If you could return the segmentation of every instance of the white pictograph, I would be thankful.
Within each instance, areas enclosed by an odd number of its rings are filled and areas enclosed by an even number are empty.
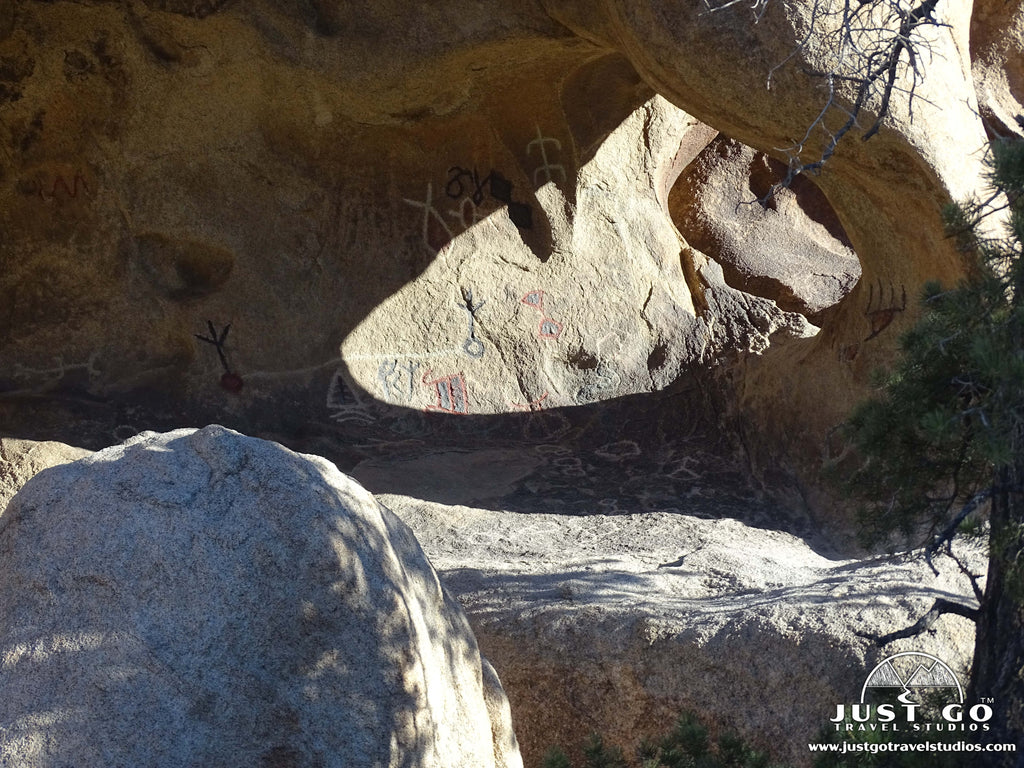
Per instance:
[[[462,230],[468,229],[472,226],[480,221],[483,217],[480,212],[480,207],[475,203],[471,197],[468,196],[461,199],[456,208],[448,210],[448,215],[457,221]]]
[[[53,358],[55,366],[51,368],[39,369],[30,368],[16,363],[14,367],[14,377],[21,380],[44,379],[40,382],[43,386],[58,382],[73,371],[80,371],[85,372],[90,381],[101,373],[96,367],[96,361],[99,353],[93,352],[83,363],[65,363],[63,356],[57,356]]]
[[[373,418],[350,390],[343,377],[342,369],[338,368],[333,375],[328,390],[326,404],[331,420],[341,424],[352,422],[365,425],[372,423]]]
[[[560,174],[563,182],[568,179],[563,165],[552,162],[548,155],[547,145],[551,145],[556,151],[561,151],[561,142],[553,137],[545,137],[537,125],[537,138],[527,143],[527,155],[531,154],[533,147],[537,148],[541,161],[541,166],[534,171],[533,178],[533,184],[538,185],[538,176],[543,173],[546,177],[546,182],[554,181],[553,172]]]
[[[386,401],[394,403],[407,403],[411,401],[414,393],[415,385],[415,375],[421,364],[411,361],[401,362],[396,358],[382,361],[378,368],[377,377],[383,391]]]
[[[423,242],[429,249],[434,250],[429,238],[431,218],[444,230],[449,239],[454,238],[454,234],[445,221],[444,218],[434,205],[433,200],[433,195],[432,184],[427,182],[426,196],[424,201],[420,201],[403,198],[404,202],[415,207],[423,209],[423,217],[421,233]]]

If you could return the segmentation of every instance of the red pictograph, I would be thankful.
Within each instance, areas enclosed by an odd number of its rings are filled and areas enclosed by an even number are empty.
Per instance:
[[[543,403],[549,396],[549,392],[545,392],[543,395],[536,399],[527,403],[510,403],[511,406],[517,409],[528,411],[538,411],[543,409]]]
[[[70,184],[61,173],[55,176],[48,193],[45,185],[41,181],[38,186],[38,195],[42,201],[57,199],[75,199],[79,197],[80,188],[91,196],[93,192],[84,176],[80,173],[76,172]]]
[[[427,406],[427,410],[447,413],[464,415],[468,414],[468,393],[464,375],[460,373],[450,375],[435,379],[427,380],[432,372],[428,370],[423,377],[424,384],[434,386],[437,400],[435,405]]]
[[[563,329],[562,324],[547,315],[544,308],[544,300],[545,292],[539,289],[530,291],[522,297],[521,302],[538,310],[542,316],[538,327],[538,334],[541,338],[552,339],[557,339],[560,335]]]
[[[542,290],[534,290],[529,292],[522,297],[521,302],[537,309],[543,314],[544,311],[543,304],[545,292]]]

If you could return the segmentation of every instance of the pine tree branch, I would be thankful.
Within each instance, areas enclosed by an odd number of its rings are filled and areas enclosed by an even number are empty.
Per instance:
[[[925,560],[935,575],[940,574],[932,562],[932,556],[944,545],[954,537],[960,524],[984,501],[991,497],[994,489],[990,487],[980,491],[971,497],[945,529],[937,535],[933,541],[925,550]]]
[[[884,646],[896,640],[911,637],[915,637],[930,629],[941,616],[947,614],[952,614],[961,616],[976,622],[980,619],[980,610],[966,605],[942,598],[937,598],[931,609],[912,626],[880,636],[866,633],[854,632],[859,636],[871,640],[878,646]]]

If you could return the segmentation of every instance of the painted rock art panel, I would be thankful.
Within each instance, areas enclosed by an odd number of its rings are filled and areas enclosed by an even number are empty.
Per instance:
[[[741,336],[708,311],[740,296],[711,270],[684,258],[687,248],[666,210],[667,191],[681,168],[710,140],[709,128],[652,93],[622,56],[582,52],[559,31],[535,49],[503,44],[446,69],[410,69],[405,59],[367,68],[374,51],[337,53],[338,23],[311,30],[281,6],[260,6],[279,37],[270,41],[235,3],[206,15],[137,8],[131,24],[116,5],[30,4],[23,14],[48,36],[44,44],[20,28],[0,40],[0,55],[13,63],[1,139],[16,150],[0,183],[0,391],[8,401],[60,392],[88,411],[103,439],[188,416],[275,435],[316,434],[329,441],[382,423],[416,436],[447,417],[513,414],[521,419],[513,431],[541,439],[567,434],[561,410],[663,389],[711,362]],[[763,348],[773,333],[790,334],[792,322],[771,303],[751,299],[763,319],[749,333]],[[65,403],[50,399],[52,428],[66,422]],[[509,58],[515,67],[468,69],[461,65]],[[885,323],[884,309],[872,306],[872,329]]]
[[[423,181],[424,196],[401,198],[403,218],[422,247],[436,254],[423,273],[375,308],[343,342],[341,353],[358,385],[381,400],[428,412],[445,414],[531,412],[589,403],[668,386],[688,368],[709,360],[708,345],[675,343],[702,331],[679,256],[681,244],[659,198],[659,173],[674,160],[685,137],[700,124],[656,98],[633,112],[580,168],[574,168],[571,150],[553,134],[573,130],[567,123],[552,127],[535,121],[521,146],[490,152],[498,160],[462,159]],[[546,221],[554,238],[552,256],[543,262],[522,236],[524,230]],[[428,387],[408,387],[409,397],[397,400],[391,379],[398,375],[391,365],[406,365],[401,378],[411,381],[413,364]],[[624,177],[619,168],[628,162],[642,169],[640,175]],[[652,152],[639,150],[640,134],[646,132]],[[565,216],[568,200],[576,201],[572,216]],[[516,213],[516,204],[528,206],[532,214]],[[651,132],[654,114],[664,130]]]

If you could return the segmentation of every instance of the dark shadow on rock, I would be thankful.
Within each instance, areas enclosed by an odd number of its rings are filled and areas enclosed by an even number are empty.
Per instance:
[[[41,399],[31,405],[36,417],[16,432],[19,438],[58,440],[98,450],[145,430],[161,431],[215,422],[244,433],[277,441],[297,451],[324,456],[375,493],[399,494],[446,504],[518,512],[574,515],[676,512],[708,518],[733,518],[750,525],[793,533],[824,553],[833,553],[833,545],[804,511],[776,504],[752,478],[742,449],[725,423],[716,417],[715,396],[709,384],[693,376],[662,392],[626,396],[586,405],[491,415],[454,415],[397,407],[374,399],[352,382],[336,387],[332,410],[326,409],[322,396],[336,370],[324,368],[321,386],[278,389],[271,399],[252,400],[241,410],[238,399],[225,392],[223,410],[193,403],[176,412],[166,410],[166,399],[156,394],[151,402],[71,401],[66,398]]]
[[[699,613],[742,618],[775,605],[800,606],[812,612],[837,603],[835,586],[857,584],[857,590],[844,595],[841,602],[852,611],[877,606],[878,593],[924,595],[930,601],[937,599],[963,601],[963,596],[908,577],[870,584],[855,571],[869,569],[871,561],[860,561],[828,571],[818,580],[770,589],[744,588],[697,596],[672,596],[652,573],[621,570],[621,561],[599,558],[573,564],[574,568],[557,571],[516,573],[469,567],[452,568],[444,571],[442,580],[451,592],[472,607],[473,617],[491,617],[515,614],[522,605],[537,613],[555,609],[565,616],[577,611],[599,608],[618,611],[615,615],[623,624],[652,616],[671,616],[678,620],[680,629],[700,623]],[[696,571],[678,573],[681,578],[700,576]]]

